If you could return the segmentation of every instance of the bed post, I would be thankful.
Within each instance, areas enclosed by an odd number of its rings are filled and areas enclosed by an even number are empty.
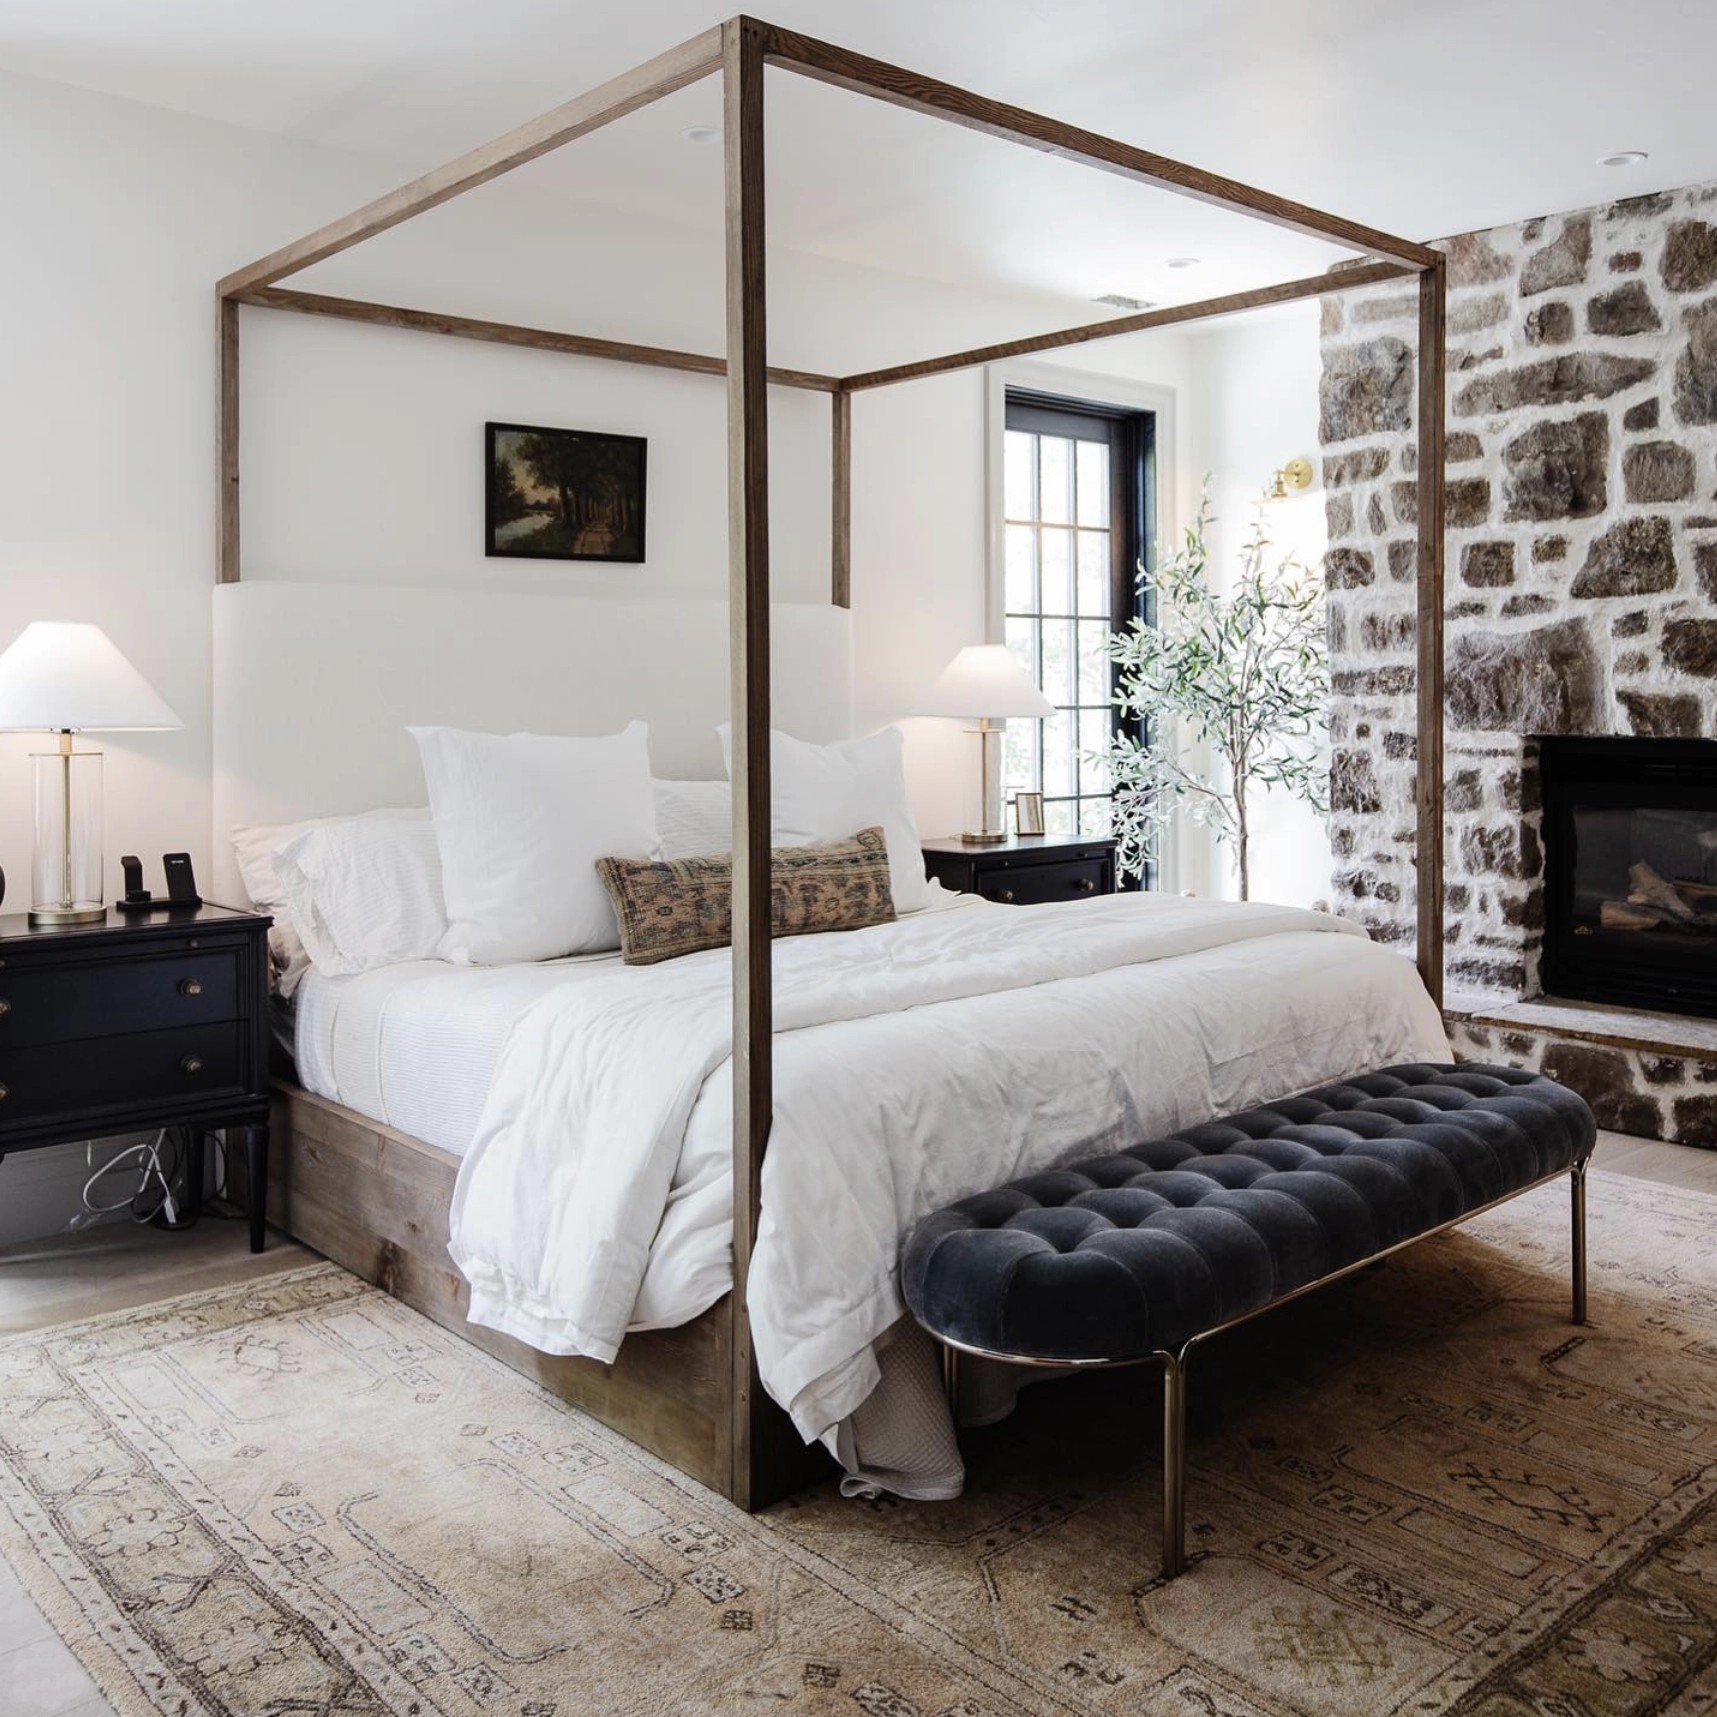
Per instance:
[[[1420,274],[1417,407],[1417,741],[1416,764],[1417,964],[1426,988],[1440,1008],[1443,1001],[1444,925],[1444,562],[1446,362],[1445,341],[1446,265],[1441,255]]]
[[[852,393],[842,385],[832,395],[832,443],[831,604],[845,608],[851,608],[851,484],[852,436],[851,419]]]
[[[748,1318],[747,1278],[760,1207],[760,1174],[772,1116],[770,679],[764,207],[764,63],[758,27],[743,16],[722,25],[725,193],[728,422],[731,754],[734,812],[733,851],[733,1271],[731,1334],[730,1496],[740,1507],[753,1507],[762,1482],[752,1429],[762,1405]]]
[[[217,440],[217,582],[236,582],[240,579],[239,488],[239,305],[233,298],[217,297],[217,375],[218,397]]]

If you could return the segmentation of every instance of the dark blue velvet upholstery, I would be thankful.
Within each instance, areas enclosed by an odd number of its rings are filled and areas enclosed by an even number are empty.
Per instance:
[[[1118,1359],[1178,1348],[1188,1339],[1527,1186],[1590,1155],[1596,1124],[1584,1100],[1549,1079],[1505,1067],[1415,1064],[1370,1073],[1096,1159],[1026,1177],[936,1211],[916,1226],[901,1263],[905,1298],[917,1319],[936,1335],[993,1353],[1048,1359]]]

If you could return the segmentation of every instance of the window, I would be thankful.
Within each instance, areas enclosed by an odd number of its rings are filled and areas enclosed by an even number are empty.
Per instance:
[[[1057,708],[1053,718],[1009,724],[1002,769],[1004,798],[1021,789],[1045,794],[1045,830],[1052,835],[1103,835],[1110,829],[1109,774],[1102,758],[1116,730],[1112,665],[1105,650],[1108,634],[1142,611],[1136,586],[1137,566],[1153,537],[1154,415],[1009,390],[1006,401],[1003,456],[1003,606],[1006,644]]]

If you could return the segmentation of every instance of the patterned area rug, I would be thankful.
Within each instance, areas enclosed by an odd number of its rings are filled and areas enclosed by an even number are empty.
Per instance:
[[[1717,1699],[1717,1201],[1597,1174],[1592,1189],[1593,1327],[1566,1323],[1566,1193],[1554,1187],[1215,1343],[1192,1368],[1191,1572],[1157,1585],[1157,1381],[1141,1371],[1032,1388],[1012,1421],[969,1437],[973,1482],[957,1504],[851,1504],[826,1487],[752,1520],[344,1272],[327,1265],[0,1345],[0,1541],[26,1584],[124,1717],[568,1717],[584,1713],[723,1713],[782,1708],[857,1717],[1001,1717],[1007,1713],[1182,1713],[1210,1717],[1333,1713],[1575,1717],[1707,1712]]]

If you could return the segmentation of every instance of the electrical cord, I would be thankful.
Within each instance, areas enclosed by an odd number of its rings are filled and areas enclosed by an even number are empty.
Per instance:
[[[181,1215],[186,1205],[182,1195],[175,1197],[173,1183],[188,1167],[189,1153],[174,1129],[163,1128],[151,1139],[123,1149],[98,1168],[94,1164],[94,1141],[86,1141],[86,1165],[93,1169],[81,1191],[82,1208],[69,1220],[68,1229],[79,1230],[101,1217],[129,1209],[132,1221],[174,1230],[191,1227],[197,1218]],[[106,1204],[95,1202],[95,1189],[106,1179],[129,1168],[138,1174],[137,1182],[126,1195]],[[171,1145],[171,1152],[164,1162],[163,1155]]]

